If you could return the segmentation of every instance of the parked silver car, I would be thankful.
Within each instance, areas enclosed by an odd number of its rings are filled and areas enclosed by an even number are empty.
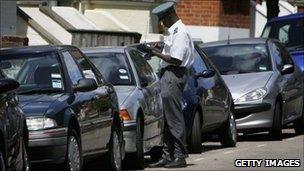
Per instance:
[[[135,167],[139,169],[144,168],[144,153],[148,152],[152,147],[161,146],[163,141],[162,137],[163,127],[164,127],[162,105],[160,84],[157,76],[150,66],[139,51],[131,47],[119,47],[115,48],[92,48],[84,49],[83,51],[101,72],[106,81],[110,82],[113,84],[118,96],[120,108],[120,114],[124,121],[124,136],[126,143],[126,152],[137,159],[133,160]]]
[[[286,124],[294,122],[295,132],[303,132],[304,125],[303,98],[303,84],[300,69],[294,65],[291,57],[286,49],[279,41],[272,39],[260,39],[242,39],[209,43],[201,45],[201,46],[221,72],[222,75],[232,94],[235,105],[235,115],[238,129],[243,130],[262,128],[267,128],[274,137],[280,137],[282,128]]]

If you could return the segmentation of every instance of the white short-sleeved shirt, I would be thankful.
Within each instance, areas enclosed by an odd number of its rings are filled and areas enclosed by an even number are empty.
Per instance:
[[[166,38],[165,39],[164,44],[165,42],[164,48],[162,53],[166,55],[169,55],[174,58],[178,59],[182,61],[182,64],[179,66],[190,68],[194,61],[194,56],[193,58],[194,51],[194,47],[192,39],[188,30],[181,20],[179,20],[168,29],[169,35],[164,37]],[[161,60],[160,64],[162,68],[166,67],[171,64],[168,63],[162,60]]]

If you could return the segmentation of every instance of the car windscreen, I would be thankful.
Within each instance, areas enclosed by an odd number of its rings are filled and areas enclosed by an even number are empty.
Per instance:
[[[272,22],[266,25],[266,26],[262,34],[262,37],[267,38],[274,38],[279,40],[288,48],[297,50],[298,49],[303,49],[304,47],[304,18],[298,18],[296,19],[284,20],[280,21]]]
[[[239,44],[235,45],[227,45],[208,47],[203,48],[209,57],[219,70],[222,75],[240,74],[245,73],[263,72],[271,70],[271,64],[267,49],[265,44]]]
[[[59,92],[63,91],[64,87],[61,71],[57,55],[51,52],[49,53],[22,54],[6,55],[2,54],[0,60],[0,64],[1,68],[4,73],[8,78],[12,78],[16,80],[20,83],[20,87],[18,90],[19,93],[30,93]]]
[[[107,82],[109,82],[114,85],[135,85],[135,83],[133,75],[132,70],[126,56],[122,53],[102,52],[100,53],[88,53],[86,54],[92,62],[99,70],[102,74]]]

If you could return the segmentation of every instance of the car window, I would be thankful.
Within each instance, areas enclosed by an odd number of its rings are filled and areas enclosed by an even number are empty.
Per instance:
[[[131,49],[129,52],[132,60],[134,64],[136,70],[141,84],[145,82],[149,83],[147,84],[149,85],[157,80],[156,74],[154,73],[152,68],[151,67],[144,58],[141,54],[141,53],[135,50]]]
[[[12,78],[18,81],[20,85],[19,91],[25,91],[34,89],[39,90],[57,90],[59,91],[64,89],[64,85],[61,67],[59,62],[57,53],[53,52],[46,52],[44,53],[22,54],[7,55],[7,56],[3,55],[0,60],[1,66],[3,66],[2,70],[7,77]]]
[[[282,43],[287,44],[289,40],[288,34],[289,32],[290,25],[286,25],[284,26],[279,29],[279,33],[278,38]]]
[[[133,74],[129,61],[128,61],[126,56],[124,53],[108,52],[101,52],[99,53],[87,53],[86,56],[88,56],[92,62],[102,74],[107,82],[109,82],[114,85],[135,85],[134,77]]]
[[[288,64],[292,64],[293,66],[293,62],[290,55],[284,46],[278,42],[276,42],[274,43],[279,52],[281,57],[281,62],[282,60],[281,65],[282,65],[281,67],[284,65]]]
[[[280,70],[282,68],[283,64],[283,60],[281,55],[280,50],[278,46],[275,45],[277,44],[271,43],[270,48],[272,52],[273,57],[275,62],[276,68]]]
[[[94,71],[89,63],[86,58],[83,57],[81,53],[77,50],[71,50],[70,52],[72,55],[76,60],[80,68],[80,69],[83,73],[86,79],[87,78],[91,78],[95,79],[95,81],[99,83],[99,82],[96,75],[95,71]]]
[[[208,69],[205,62],[203,60],[199,53],[198,54],[197,50],[194,50],[194,61],[193,66],[196,72],[202,72]]]
[[[76,85],[77,84],[79,80],[84,78],[76,63],[71,54],[67,51],[66,51],[62,53],[64,61],[67,67],[68,75],[69,75],[73,85]]]
[[[262,37],[270,38],[274,38],[279,40],[288,48],[303,48],[304,44],[304,18],[299,18],[295,19],[283,20],[269,23],[265,28]]]
[[[231,45],[224,45],[208,47],[202,47],[208,56],[214,64],[218,69],[222,75],[240,74],[245,73],[250,73],[270,71],[272,69],[268,51],[265,44],[235,44]]]

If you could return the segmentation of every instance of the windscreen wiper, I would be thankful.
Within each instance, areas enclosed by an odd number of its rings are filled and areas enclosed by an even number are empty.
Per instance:
[[[295,50],[300,50],[304,49],[304,44],[302,45],[292,46],[287,49],[294,51]]]
[[[32,89],[20,91],[19,90],[18,94],[30,94],[45,93],[61,93],[62,91],[62,90],[50,88],[49,89],[43,88],[34,88]]]

